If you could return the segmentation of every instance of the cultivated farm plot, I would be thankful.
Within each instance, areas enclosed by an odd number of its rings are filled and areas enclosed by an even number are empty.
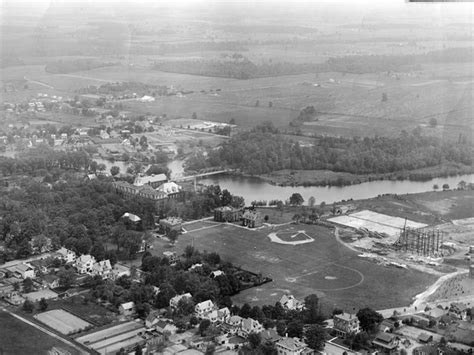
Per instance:
[[[416,222],[398,217],[395,217],[367,210],[363,210],[346,216],[340,216],[329,219],[329,221],[339,224],[351,227],[356,229],[365,228],[370,231],[387,234],[392,237],[398,236],[398,235],[405,225],[411,228],[422,228],[428,226],[425,224]]]
[[[211,228],[192,230],[180,236],[174,248],[178,255],[182,254],[186,246],[193,244],[199,251],[217,252],[223,260],[232,262],[236,266],[270,277],[273,281],[241,292],[233,297],[235,303],[273,304],[280,299],[283,294],[290,293],[300,299],[314,293],[323,298],[324,307],[329,311],[335,306],[347,308],[369,305],[376,308],[384,308],[410,304],[413,296],[423,291],[436,277],[411,269],[388,268],[357,257],[357,253],[342,245],[335,239],[333,231],[320,226],[304,225],[305,233],[315,241],[305,244],[288,245],[271,242],[268,234],[281,232],[288,233],[289,225],[274,228],[266,227],[256,230],[230,224],[222,223]],[[162,250],[156,246],[154,252],[161,256]],[[295,233],[304,227],[295,226]],[[391,286],[395,284],[400,286],[395,289]]]
[[[63,334],[71,334],[77,332],[93,325],[77,317],[70,313],[60,309],[56,309],[35,315],[35,318],[52,328],[58,331]]]

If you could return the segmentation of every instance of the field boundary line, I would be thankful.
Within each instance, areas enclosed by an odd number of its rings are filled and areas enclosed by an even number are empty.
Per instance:
[[[75,344],[52,332],[39,325],[24,318],[5,309],[2,310],[21,321],[39,330],[56,339],[61,341],[77,350],[81,354],[87,355],[90,352],[87,352]]]

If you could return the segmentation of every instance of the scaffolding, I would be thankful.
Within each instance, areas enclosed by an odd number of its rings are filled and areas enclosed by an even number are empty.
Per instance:
[[[442,251],[441,246],[444,239],[444,232],[442,232],[438,229],[430,228],[411,228],[406,226],[401,230],[399,239],[395,242],[395,246],[402,251],[414,253],[421,256],[432,257],[437,257],[442,255]]]

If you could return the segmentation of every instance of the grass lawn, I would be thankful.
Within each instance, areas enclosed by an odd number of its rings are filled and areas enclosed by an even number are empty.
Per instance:
[[[31,326],[17,319],[5,312],[0,312],[0,353],[5,354],[20,354],[24,355],[33,354],[31,355],[47,354],[50,349],[54,346],[59,347],[70,352],[72,354],[78,354],[77,350]]]
[[[324,307],[328,312],[335,306],[349,309],[369,306],[376,309],[407,305],[411,303],[413,296],[421,292],[434,281],[435,277],[418,271],[383,267],[358,257],[356,253],[341,245],[335,239],[332,231],[318,226],[302,225],[297,227],[305,232],[316,241],[301,245],[284,245],[271,242],[267,235],[271,230],[266,228],[256,231],[225,224],[212,228],[190,232],[180,236],[174,250],[181,254],[187,245],[193,244],[198,250],[219,253],[223,259],[243,268],[271,277],[273,282],[244,291],[234,297],[234,302],[239,303],[251,302],[257,304],[267,304],[277,302],[283,294],[289,292],[301,299],[310,294],[316,293],[323,298]],[[157,246],[155,253],[161,254],[162,250]],[[280,229],[285,230],[289,226],[284,226]]]
[[[116,320],[116,314],[110,311],[103,307],[92,302],[88,302],[86,305],[83,301],[84,299],[83,295],[78,295],[65,299],[52,301],[54,300],[48,300],[48,310],[59,309],[63,309],[74,314],[75,315],[96,326],[100,326],[111,323],[112,321]]]

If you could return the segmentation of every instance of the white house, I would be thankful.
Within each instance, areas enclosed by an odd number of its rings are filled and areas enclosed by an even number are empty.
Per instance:
[[[135,306],[134,302],[126,302],[128,303],[124,303],[120,304],[119,309],[119,313],[122,315],[126,316],[130,316],[134,314],[135,312]]]
[[[92,273],[94,264],[96,263],[96,261],[94,257],[88,254],[86,255],[82,255],[76,259],[75,266],[77,270],[80,274],[91,273]]]
[[[211,278],[215,278],[219,276],[224,276],[225,274],[224,272],[220,270],[215,270],[217,271],[212,271],[210,275]]]
[[[61,247],[60,249],[55,252],[57,253],[59,258],[63,260],[67,263],[71,263],[75,261],[76,259],[76,254],[75,252],[65,248],[66,247]]]
[[[227,318],[225,322],[225,325],[229,332],[229,333],[234,334],[236,334],[242,323],[243,319],[242,317],[235,315]]]
[[[211,300],[207,300],[200,303],[196,304],[195,308],[195,312],[197,317],[203,319],[205,319],[207,315],[215,309],[215,305],[214,304]]]
[[[247,338],[250,333],[257,333],[257,334],[263,331],[264,329],[262,325],[257,321],[251,318],[246,318],[242,320],[240,329],[237,332],[238,335],[244,338]]]
[[[170,299],[170,307],[174,309],[176,309],[180,300],[183,299],[191,299],[192,297],[193,296],[189,293],[184,293],[186,294],[178,295]]]
[[[23,279],[29,278],[31,279],[35,278],[35,268],[31,265],[27,263],[20,263],[22,264],[17,264],[9,267],[7,268],[6,269],[17,276]]]
[[[109,260],[107,259],[108,260],[103,260],[95,263],[92,268],[92,274],[101,276],[104,280],[110,277],[113,270]]]
[[[215,309],[208,313],[204,318],[210,320],[212,324],[213,323],[217,322],[224,323],[229,316],[230,316],[230,312],[228,308],[226,306],[225,308],[219,309],[220,310]]]
[[[277,353],[283,355],[298,355],[303,354],[312,353],[308,347],[308,345],[302,341],[296,338],[291,338],[285,337],[277,341],[276,344]]]
[[[281,299],[280,298],[280,302],[283,307],[284,308],[288,310],[302,310],[304,307],[304,303],[298,300],[292,295],[283,295]]]

